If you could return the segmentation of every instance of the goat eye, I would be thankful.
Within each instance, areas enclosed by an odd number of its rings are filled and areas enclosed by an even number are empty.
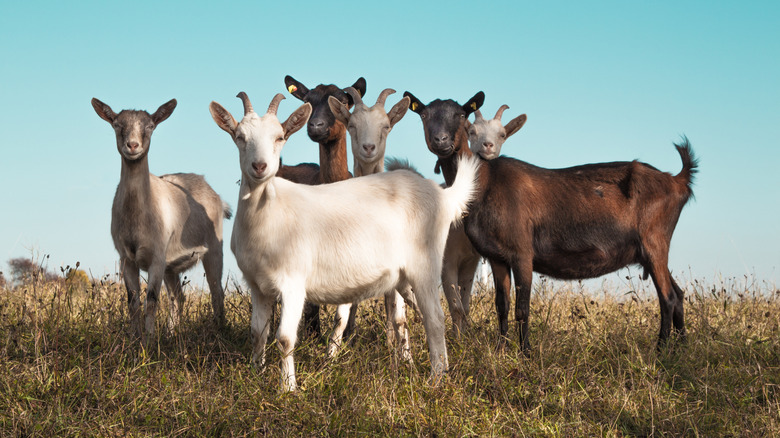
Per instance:
[[[425,119],[428,117],[424,114],[422,114],[420,115],[421,119]]]
[[[154,129],[154,125],[152,124],[148,124],[146,127],[146,129],[151,131],[152,130]]]
[[[276,142],[280,142],[284,141],[284,140],[283,136],[280,136],[276,138]]]
[[[505,138],[506,136],[506,134],[502,133],[500,135],[501,138]]]

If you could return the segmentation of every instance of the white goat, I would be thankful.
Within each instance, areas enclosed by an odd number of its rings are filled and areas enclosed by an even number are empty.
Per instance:
[[[502,145],[509,137],[521,129],[527,120],[526,114],[522,114],[503,126],[501,122],[501,118],[504,111],[510,107],[506,105],[501,105],[493,119],[484,119],[479,109],[475,111],[475,121],[469,124],[468,128],[469,142],[472,153],[477,154],[487,160],[492,160],[500,155]]]
[[[346,105],[335,97],[329,97],[328,104],[335,117],[346,126],[351,138],[351,144],[354,160],[353,172],[355,177],[383,172],[387,137],[394,125],[400,121],[407,112],[410,99],[405,97],[392,107],[390,111],[386,113],[384,107],[386,99],[389,95],[394,94],[395,90],[389,88],[382,91],[374,105],[370,107],[364,104],[358,91],[349,86],[346,91],[353,99],[355,106],[351,114]]]
[[[140,291],[139,269],[148,272],[145,320],[146,337],[144,343],[148,345],[154,333],[158,294],[164,281],[169,292],[172,305],[171,321],[175,326],[180,318],[185,298],[182,289],[180,273],[192,267],[202,258],[211,294],[213,313],[219,325],[224,324],[224,294],[221,283],[223,265],[222,250],[222,219],[231,217],[230,209],[200,175],[179,173],[158,177],[149,173],[148,155],[152,133],[156,126],[169,117],[176,105],[175,99],[163,104],[152,116],[145,111],[124,110],[117,114],[105,103],[93,98],[91,102],[97,114],[111,124],[116,134],[117,147],[122,159],[120,181],[113,201],[111,233],[117,250],[127,291],[131,326],[138,337],[143,337],[141,330]]]
[[[442,284],[448,303],[456,334],[459,335],[467,327],[470,310],[470,303],[471,293],[475,272],[479,264],[480,256],[473,247],[464,230],[461,223],[451,226],[444,255],[442,274]],[[474,123],[467,123],[469,147],[473,154],[477,154],[486,160],[492,160],[500,155],[501,147],[508,137],[514,134],[523,126],[528,118],[524,113],[511,121],[504,127],[501,122],[501,116],[508,106],[502,104],[493,119],[484,119],[480,111],[476,109]]]
[[[283,390],[296,390],[293,353],[304,302],[347,304],[380,295],[394,288],[403,292],[408,284],[412,286],[426,332],[434,380],[448,368],[443,315],[438,298],[437,283],[449,224],[461,217],[473,196],[478,160],[462,161],[453,187],[446,190],[410,171],[387,172],[319,186],[299,185],[275,176],[282,147],[290,135],[305,125],[312,109],[308,102],[301,106],[283,124],[277,119],[276,112],[283,95],[277,93],[263,117],[255,113],[247,96],[243,92],[238,95],[244,102],[244,116],[239,124],[224,107],[215,102],[210,103],[211,114],[218,126],[230,134],[238,148],[242,176],[231,247],[252,293],[253,362],[263,366],[271,312],[278,297],[282,302],[277,341],[282,356],[281,377]]]
[[[389,113],[386,113],[384,107],[387,96],[396,92],[389,88],[382,91],[372,108],[365,105],[359,92],[351,86],[344,90],[351,96],[354,102],[353,112],[349,113],[349,107],[334,96],[329,97],[328,104],[336,119],[345,125],[350,135],[354,162],[353,172],[356,177],[383,172],[387,137],[395,124],[402,119],[408,109],[410,99],[406,97],[393,106]],[[400,294],[393,289],[385,293],[386,327],[387,338],[391,347],[395,344],[403,360],[412,362],[406,316],[406,305]],[[358,303],[353,304],[340,305],[337,310],[336,326],[331,334],[328,353],[332,358],[338,351],[348,319],[354,319]]]

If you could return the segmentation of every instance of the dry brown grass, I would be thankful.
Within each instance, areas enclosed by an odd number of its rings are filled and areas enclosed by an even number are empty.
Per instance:
[[[645,290],[620,296],[602,291],[583,292],[577,285],[541,281],[532,297],[532,354],[526,358],[512,341],[504,353],[495,352],[497,327],[491,292],[475,296],[472,331],[460,341],[448,334],[451,369],[443,382],[433,387],[428,382],[429,366],[421,322],[410,314],[414,365],[396,364],[384,341],[381,304],[369,302],[361,305],[358,338],[336,360],[326,361],[324,344],[303,343],[295,350],[301,391],[293,394],[279,393],[278,353],[273,343],[268,351],[270,365],[263,371],[248,367],[250,304],[244,292],[233,292],[226,303],[229,325],[221,331],[212,324],[207,295],[191,294],[181,326],[172,333],[162,328],[152,351],[144,351],[126,335],[127,316],[123,288],[107,279],[87,291],[69,288],[65,282],[31,284],[0,292],[0,436],[303,436],[340,435],[443,436],[765,436],[780,435],[780,293],[773,286],[721,279],[716,286],[695,282],[687,284],[686,313],[689,336],[686,344],[659,353],[654,349],[658,326],[657,299]]]

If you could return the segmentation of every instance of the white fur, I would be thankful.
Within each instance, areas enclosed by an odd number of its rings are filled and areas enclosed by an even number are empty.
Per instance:
[[[384,90],[375,104],[371,107],[365,105],[355,89],[347,89],[355,100],[354,111],[350,113],[348,107],[334,97],[328,100],[335,117],[345,125],[350,135],[354,161],[353,174],[357,177],[384,172],[387,137],[393,127],[405,114],[408,108],[410,99],[406,97],[393,106],[389,114],[384,110],[384,101],[389,94],[396,93],[391,89]],[[401,357],[408,362],[412,362],[406,313],[406,304],[400,293],[393,289],[385,292],[386,326],[386,336],[391,347],[395,346]],[[351,308],[357,304],[340,305],[337,311],[338,317],[330,338],[328,353],[330,357],[335,356],[339,350],[350,313],[356,310]],[[413,299],[410,289],[402,294]],[[417,303],[412,302],[415,308]]]
[[[521,129],[527,119],[525,113],[512,120],[505,126],[501,123],[501,116],[504,110],[510,108],[504,104],[499,110],[493,119],[484,119],[479,109],[475,113],[475,121],[471,123],[468,130],[470,147],[472,153],[477,154],[488,160],[494,159],[500,155],[502,146],[509,137]]]
[[[263,365],[271,305],[280,298],[282,308],[277,339],[282,356],[282,389],[291,391],[297,388],[292,355],[304,300],[320,303],[343,304],[381,295],[394,288],[401,290],[411,284],[421,313],[427,336],[433,377],[437,378],[449,367],[444,339],[444,319],[438,298],[437,285],[445,243],[450,224],[461,217],[473,196],[478,160],[463,160],[453,188],[445,189],[413,172],[403,170],[377,174],[320,186],[299,185],[270,175],[249,174],[243,164],[247,157],[270,157],[268,164],[278,163],[280,151],[273,142],[265,141],[273,119],[268,113],[261,124],[246,125],[246,130],[252,140],[239,145],[242,180],[231,245],[239,265],[252,291],[253,362]],[[212,114],[220,127],[231,133],[231,124],[225,122],[224,108],[212,102]],[[274,186],[275,196],[269,196],[269,186]],[[244,129],[243,121],[234,129]]]

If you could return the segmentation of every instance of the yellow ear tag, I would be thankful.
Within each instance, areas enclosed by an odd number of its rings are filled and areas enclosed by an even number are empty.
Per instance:
[[[291,84],[288,88],[288,91],[291,93],[295,93],[293,92],[297,91],[297,87],[296,86]]]
[[[417,102],[413,102],[411,105],[411,107],[412,111],[416,111],[418,105]]]
[[[476,111],[477,110],[477,106],[476,102],[472,102],[470,106],[471,106],[472,109]]]

